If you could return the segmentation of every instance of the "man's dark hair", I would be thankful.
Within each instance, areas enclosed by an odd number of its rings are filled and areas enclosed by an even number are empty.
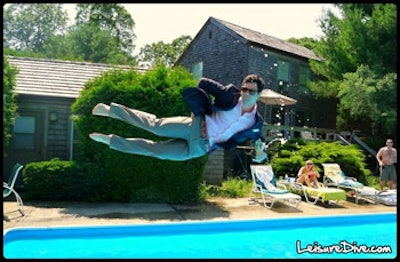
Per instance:
[[[242,86],[246,83],[256,83],[258,92],[260,93],[265,87],[265,83],[263,79],[259,76],[255,74],[249,74],[244,78],[242,82]]]

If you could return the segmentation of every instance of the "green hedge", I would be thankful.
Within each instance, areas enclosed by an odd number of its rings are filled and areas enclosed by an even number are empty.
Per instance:
[[[193,163],[183,162],[160,161],[152,165],[148,165],[149,160],[142,156],[136,165],[119,174],[121,167],[126,166],[118,162],[121,166],[112,166],[104,168],[94,163],[87,163],[54,159],[49,161],[35,162],[28,163],[23,170],[23,200],[69,201],[108,202],[146,202],[179,203],[198,203],[203,200],[200,193],[201,175],[207,157],[197,159]],[[154,170],[163,169],[162,175]]]
[[[22,171],[24,188],[23,189],[23,196],[24,200],[75,201],[91,201],[96,192],[100,182],[95,176],[96,170],[95,165],[79,163],[71,161],[62,161],[57,159],[53,159],[49,161],[35,162],[28,163]]]
[[[323,170],[322,163],[338,163],[344,173],[348,176],[354,177],[362,183],[369,185],[377,183],[378,179],[377,177],[373,176],[370,170],[366,168],[366,156],[361,149],[356,144],[347,145],[343,145],[338,142],[331,142],[321,141],[311,142],[300,139],[293,139],[284,144],[277,153],[271,156],[270,162],[277,177],[287,174],[291,177],[296,177],[299,169],[302,167],[307,159],[312,159],[318,171],[323,175]]]

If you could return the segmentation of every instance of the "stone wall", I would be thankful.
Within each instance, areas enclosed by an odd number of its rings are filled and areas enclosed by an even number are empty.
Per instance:
[[[217,185],[221,185],[223,181],[224,163],[224,150],[222,149],[217,149],[217,150],[211,153],[207,161],[204,173],[204,179],[207,184]]]

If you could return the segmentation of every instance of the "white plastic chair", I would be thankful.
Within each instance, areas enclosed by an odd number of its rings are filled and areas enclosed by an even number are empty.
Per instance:
[[[275,186],[272,181],[274,180],[275,176],[272,169],[272,165],[250,165],[251,172],[253,181],[253,188],[251,192],[261,194],[263,201],[264,206],[268,208],[272,208],[275,202],[278,201],[287,202],[285,203],[289,205],[296,208],[298,207],[301,201],[301,197],[288,191],[285,185],[279,183]],[[256,199],[252,199],[253,202]]]
[[[23,203],[22,199],[19,194],[15,191],[14,186],[20,171],[23,167],[24,166],[18,163],[14,165],[12,172],[7,183],[3,181],[3,199],[9,196],[10,196],[12,192],[15,196],[18,203],[19,211],[23,217],[25,215]]]
[[[377,195],[379,191],[372,187],[366,186],[359,182],[357,180],[355,177],[346,176],[341,169],[340,165],[336,163],[323,163],[322,165],[324,169],[324,175],[323,180],[325,186],[331,186],[354,192],[355,196],[355,203],[358,204],[360,198],[366,201],[371,202],[377,204]]]

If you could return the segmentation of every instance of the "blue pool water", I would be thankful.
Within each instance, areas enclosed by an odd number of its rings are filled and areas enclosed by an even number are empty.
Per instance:
[[[396,213],[378,213],[371,214],[324,216],[251,220],[210,221],[192,222],[179,222],[160,224],[122,225],[28,228],[15,228],[7,230],[3,237],[4,258],[320,258],[395,258],[397,254],[397,234]]]

